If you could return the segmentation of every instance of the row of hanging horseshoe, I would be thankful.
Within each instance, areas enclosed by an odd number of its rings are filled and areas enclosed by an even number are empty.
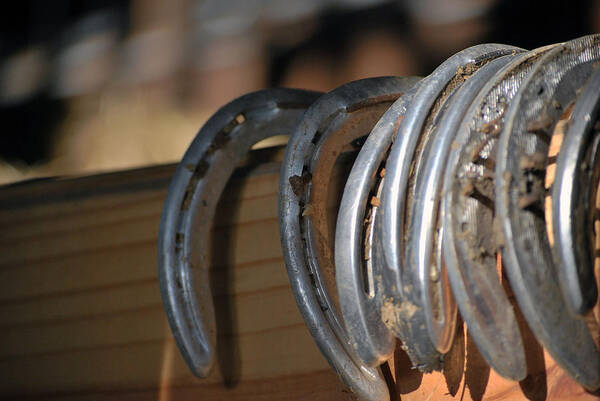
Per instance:
[[[281,169],[279,193],[280,236],[291,287],[305,321],[319,348],[349,389],[361,400],[388,400],[390,393],[378,367],[392,356],[397,337],[413,365],[424,373],[441,369],[457,329],[458,312],[484,358],[502,377],[522,381],[528,372],[517,316],[498,275],[503,271],[532,332],[557,363],[588,391],[600,388],[600,352],[593,338],[598,335],[597,289],[594,265],[600,239],[599,184],[600,34],[528,51],[503,44],[476,45],[452,56],[425,78],[374,77],[349,83],[325,94],[293,89],[269,89],[245,95],[222,107],[201,129],[175,172],[164,209],[159,239],[159,275],[164,304],[175,339],[193,374],[206,377],[215,359],[216,331],[205,246],[216,204],[234,168],[255,143],[272,135],[291,134]],[[328,234],[326,202],[334,163],[346,144],[364,140],[349,174],[338,211],[335,239]]]

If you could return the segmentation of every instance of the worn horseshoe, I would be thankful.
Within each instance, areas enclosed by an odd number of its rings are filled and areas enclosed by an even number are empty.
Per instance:
[[[381,264],[383,268],[383,307],[385,314],[395,316],[392,320],[405,337],[412,337],[414,346],[405,348],[414,366],[425,372],[441,368],[441,356],[438,349],[446,349],[452,324],[446,326],[441,333],[433,322],[427,321],[423,307],[416,266],[407,265],[404,260],[405,251],[411,251],[405,247],[405,231],[411,219],[410,203],[413,187],[409,185],[410,177],[418,174],[419,166],[413,164],[415,153],[420,148],[419,144],[428,139],[431,133],[432,123],[440,108],[457,87],[462,84],[462,69],[468,65],[475,69],[481,64],[488,60],[517,51],[514,47],[492,44],[470,47],[449,58],[429,76],[424,79],[407,110],[386,163],[386,176],[382,192],[380,213],[383,217],[376,220],[375,242],[379,244],[377,249],[381,251]],[[448,315],[445,320],[449,323],[453,320]],[[442,308],[446,312],[451,313],[451,308]]]
[[[555,181],[552,186],[552,213],[555,255],[559,263],[559,282],[567,305],[573,314],[584,315],[596,302],[598,294],[594,274],[594,250],[592,239],[594,210],[596,206],[596,198],[598,171],[598,131],[593,128],[600,114],[600,68],[596,67],[595,71],[576,102],[570,121],[570,125],[564,138],[557,160]]]
[[[406,80],[406,91],[384,114],[370,133],[357,156],[347,180],[338,212],[335,237],[335,263],[337,288],[343,317],[348,335],[358,354],[368,365],[375,366],[388,359],[394,351],[395,342],[391,333],[382,320],[380,310],[379,289],[372,261],[373,220],[376,216],[377,207],[368,201],[370,194],[376,191],[379,170],[408,103],[417,87],[419,79]]]
[[[451,283],[461,314],[479,350],[491,367],[503,376],[515,380],[522,380],[527,374],[524,348],[516,316],[501,283],[497,270],[497,241],[494,229],[494,198],[493,185],[495,153],[496,142],[503,125],[505,111],[521,82],[530,70],[532,64],[548,49],[541,49],[517,55],[512,61],[497,72],[484,86],[469,107],[455,135],[453,145],[460,150],[453,152],[448,157],[442,192],[443,225],[444,229],[443,249]]]
[[[254,143],[271,136],[292,132],[305,109],[317,99],[320,93],[289,89],[272,89],[255,92],[241,97],[224,106],[212,116],[200,130],[178,166],[170,185],[162,216],[159,235],[159,278],[161,292],[169,324],[182,355],[193,373],[202,378],[209,374],[215,358],[216,329],[212,295],[208,277],[209,267],[206,257],[206,242],[217,203],[226,183],[237,165]]]
[[[356,81],[342,86],[323,96],[308,109],[291,138],[284,157],[280,180],[279,203],[280,231],[285,260],[292,288],[298,305],[312,335],[323,354],[345,383],[361,400],[389,400],[389,393],[385,382],[377,369],[372,368],[359,358],[347,335],[334,300],[333,277],[324,274],[324,269],[333,272],[333,255],[328,244],[332,244],[332,238],[328,238],[328,229],[325,209],[330,175],[343,145],[369,133],[381,115],[402,93],[414,79],[386,77]]]
[[[455,331],[456,303],[452,294],[442,254],[443,219],[439,214],[442,180],[448,154],[452,152],[452,143],[463,117],[471,103],[483,87],[499,69],[517,56],[509,55],[494,59],[473,72],[467,72],[470,76],[466,81],[448,100],[439,114],[441,118],[436,124],[430,140],[425,143],[422,153],[422,167],[415,179],[415,188],[412,203],[412,220],[407,237],[408,263],[416,267],[419,273],[418,282],[427,322],[432,326],[429,330],[436,332],[438,351],[444,353],[448,351],[452,343],[452,335]]]
[[[600,356],[587,326],[583,320],[572,317],[562,296],[558,280],[557,266],[549,242],[544,206],[546,194],[544,183],[549,147],[556,123],[569,105],[575,101],[579,90],[585,83],[593,71],[594,65],[600,58],[600,34],[577,39],[557,46],[542,57],[535,65],[515,96],[506,115],[504,128],[499,141],[496,171],[496,210],[504,238],[502,254],[509,280],[523,314],[536,337],[544,346],[557,363],[585,387],[592,390],[600,388]]]

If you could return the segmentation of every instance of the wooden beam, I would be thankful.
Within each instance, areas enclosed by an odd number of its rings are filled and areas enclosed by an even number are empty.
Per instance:
[[[211,376],[203,381],[191,375],[179,353],[168,326],[162,306],[157,279],[157,235],[164,199],[175,166],[163,166],[88,177],[34,181],[0,188],[0,376],[0,396],[5,399],[58,400],[272,400],[347,400],[351,398],[321,355],[304,324],[290,290],[281,252],[277,222],[278,163],[252,163],[236,172],[219,204],[212,240],[212,282],[219,330],[218,363]],[[424,376],[410,369],[405,355],[398,350],[389,375],[399,377],[393,389],[402,400],[485,399],[536,399],[543,395],[552,400],[592,399],[545,354],[543,367],[528,385],[506,381],[493,374],[476,355],[476,348],[462,336],[455,347],[454,371]]]

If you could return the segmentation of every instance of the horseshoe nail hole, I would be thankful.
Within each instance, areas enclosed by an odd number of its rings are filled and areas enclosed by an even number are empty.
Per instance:
[[[323,133],[321,131],[317,130],[311,141],[313,145],[317,145],[318,142]]]
[[[465,233],[466,232],[468,231],[468,223],[464,222],[461,222],[460,224],[460,228],[461,232]]]
[[[356,149],[361,149],[364,144],[365,143],[368,136],[369,135],[365,135],[356,139],[351,142],[351,146]]]
[[[438,272],[438,277],[436,281],[432,280],[432,285],[430,285],[429,293],[431,305],[431,311],[433,315],[434,320],[439,324],[444,323],[445,317],[443,311],[443,303],[444,303],[442,294],[441,285]],[[432,268],[436,268],[433,265]]]
[[[235,118],[236,122],[239,124],[243,124],[246,120],[244,114],[240,113]]]

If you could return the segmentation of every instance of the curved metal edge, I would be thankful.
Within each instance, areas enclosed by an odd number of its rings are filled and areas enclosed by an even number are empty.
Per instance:
[[[462,152],[451,152],[447,158],[442,187],[442,194],[440,210],[444,234],[442,242],[444,256],[452,288],[461,314],[478,348],[486,360],[501,376],[514,380],[521,380],[527,376],[527,370],[522,339],[514,311],[502,287],[494,267],[475,265],[473,261],[463,260],[458,245],[459,234],[454,231],[459,226],[455,203],[460,189],[456,183],[456,171],[459,165]],[[482,105],[488,102],[488,96],[505,81],[518,83],[517,74],[530,63],[532,59],[545,50],[539,49],[517,55],[514,60],[500,69],[479,92],[464,115],[453,141],[453,146],[463,150],[469,143],[472,121],[480,114]],[[502,121],[498,121],[497,126],[502,127]],[[476,278],[478,283],[472,283]]]
[[[372,244],[371,261],[375,283],[375,298],[384,323],[401,341],[401,347],[408,355],[413,365],[423,371],[431,371],[441,368],[441,356],[427,339],[424,325],[414,325],[404,318],[404,311],[402,307],[404,300],[402,295],[391,283],[385,283],[384,278],[385,263],[382,257],[383,241],[378,234],[381,216],[381,207],[378,207],[372,218]],[[382,117],[369,138],[373,137],[372,141],[375,142],[377,137],[382,137],[381,142],[377,141],[382,148],[380,154],[381,160],[377,160],[368,168],[377,172],[377,168],[384,165],[385,154],[389,149],[398,131],[399,126],[413,98],[423,81],[419,81],[412,90],[398,99]],[[376,193],[380,200],[385,180],[385,176],[377,184]],[[416,314],[421,312],[413,308]],[[386,285],[390,290],[385,291]],[[368,149],[366,142],[364,147]],[[406,304],[410,308],[412,304]]]
[[[536,245],[530,240],[526,246],[519,234],[518,227],[524,217],[518,203],[518,188],[515,188],[520,178],[513,173],[520,170],[513,164],[518,163],[517,157],[520,153],[515,138],[526,131],[517,120],[518,116],[528,108],[523,105],[529,99],[536,99],[540,98],[539,77],[547,73],[555,81],[560,79],[555,69],[546,70],[546,66],[553,58],[579,51],[587,57],[593,57],[591,42],[599,43],[600,35],[591,35],[559,45],[538,61],[521,86],[511,104],[505,120],[506,122],[500,138],[496,174],[496,212],[502,224],[504,264],[512,287],[520,307],[533,333],[559,365],[587,389],[594,390],[600,387],[600,355],[594,343],[587,326],[583,320],[572,318],[562,298],[562,293],[557,282],[556,269],[552,256],[541,260],[532,256],[529,248]],[[548,250],[542,253],[551,255],[550,247],[547,239],[541,245]],[[550,96],[550,91],[543,91],[543,96]],[[539,286],[541,279],[545,285]]]
[[[412,251],[407,252],[407,260],[410,265],[417,266],[422,303],[424,308],[429,336],[439,352],[446,353],[450,349],[455,331],[457,307],[447,280],[445,287],[441,285],[444,279],[448,280],[447,274],[443,273],[444,265],[432,266],[432,257],[437,261],[442,261],[441,248],[436,245],[441,243],[443,236],[441,224],[438,214],[443,174],[447,156],[451,151],[452,142],[464,115],[468,107],[487,82],[505,65],[515,57],[508,55],[491,61],[477,70],[447,101],[444,110],[440,112],[441,118],[437,125],[437,129],[430,140],[425,145],[421,170],[415,181],[412,220],[407,238],[407,248]],[[436,319],[430,294],[432,285],[438,285],[443,300],[441,308],[446,308]],[[435,273],[432,278],[431,268],[435,268]],[[433,256],[434,251],[438,256]]]
[[[374,292],[367,294],[363,271],[364,259],[369,255],[363,255],[363,228],[368,199],[376,181],[378,169],[392,140],[392,135],[397,119],[381,118],[364,143],[354,163],[347,180],[338,212],[335,237],[335,259],[337,288],[343,317],[348,335],[360,358],[368,365],[375,367],[391,357],[395,347],[395,341],[392,334],[382,321],[379,306]],[[402,92],[407,93],[419,82],[419,78],[406,79]],[[374,275],[370,273],[370,279],[374,281]],[[370,282],[375,292],[375,283]]]
[[[401,347],[408,355],[413,365],[423,371],[429,371],[441,369],[441,357],[428,340],[422,341],[426,336],[423,332],[424,326],[414,325],[404,318],[405,311],[402,307],[404,300],[402,294],[391,284],[385,282],[385,264],[382,257],[383,241],[378,232],[382,217],[381,205],[373,217],[372,240],[372,264],[376,287],[376,301],[380,309],[380,313],[385,324],[401,341]],[[388,150],[396,136],[400,124],[415,94],[424,80],[422,80],[412,90],[396,101],[382,117],[378,125],[370,135],[381,136],[385,141],[386,146],[384,151]],[[381,199],[381,194],[385,181],[385,175],[376,187],[377,196]],[[385,152],[383,152],[383,158],[374,169],[385,164]],[[385,289],[391,287],[392,291]],[[405,305],[411,307],[410,303]]]
[[[207,377],[214,363],[216,336],[215,319],[204,247],[216,205],[221,193],[235,166],[254,143],[269,136],[280,134],[287,129],[290,133],[295,122],[320,93],[289,89],[272,89],[255,92],[241,97],[229,103],[216,112],[199,131],[177,168],[169,188],[160,225],[158,251],[158,270],[161,294],[169,323],[178,346],[191,371],[198,377]]]
[[[403,271],[402,254],[404,248],[403,239],[405,199],[404,195],[407,187],[411,161],[420,136],[421,130],[433,105],[448,83],[456,74],[460,67],[469,64],[477,64],[480,60],[492,57],[497,57],[519,51],[519,48],[498,44],[484,44],[468,48],[452,56],[443,63],[429,76],[423,79],[423,83],[411,103],[404,119],[401,124],[397,138],[392,147],[386,166],[386,173],[387,177],[382,195],[382,213],[387,217],[382,220],[380,236],[385,239],[385,245],[382,249],[387,271],[391,272],[386,282],[392,283],[401,292],[405,286],[402,280]]]
[[[408,108],[406,115],[400,126],[398,134],[386,163],[386,178],[382,194],[380,213],[386,217],[377,220],[376,236],[380,238],[382,246],[378,248],[383,254],[383,286],[385,294],[400,315],[396,322],[414,334],[413,340],[417,346],[409,347],[409,355],[418,368],[426,372],[441,368],[441,362],[435,362],[433,357],[437,354],[437,360],[442,359],[429,338],[425,316],[422,309],[420,291],[415,285],[412,267],[404,265],[403,261],[406,197],[412,161],[424,125],[432,108],[438,99],[451,93],[444,94],[445,89],[451,91],[455,88],[446,88],[452,79],[460,72],[460,68],[468,64],[477,64],[484,60],[515,52],[521,50],[514,47],[496,44],[487,44],[470,47],[449,58],[424,80]],[[418,362],[415,357],[420,353],[424,358]]]
[[[552,189],[552,212],[554,232],[555,254],[560,266],[558,270],[559,282],[565,300],[569,309],[573,315],[584,315],[595,305],[598,292],[593,271],[593,253],[588,241],[575,241],[574,234],[587,225],[586,220],[591,215],[590,210],[583,210],[578,206],[583,198],[582,194],[590,189],[585,186],[592,182],[584,182],[580,175],[590,175],[583,170],[585,155],[590,148],[594,134],[593,126],[600,113],[600,67],[594,73],[578,98],[571,117],[571,124],[566,134],[557,159],[555,180]]]
[[[403,86],[403,78],[383,77],[357,81],[346,84],[324,95],[309,108],[294,132],[288,144],[282,165],[279,190],[279,211],[280,233],[285,262],[296,301],[308,327],[319,348],[330,364],[354,394],[363,400],[389,400],[389,394],[387,386],[377,370],[366,366],[362,366],[343,332],[337,332],[337,313],[328,304],[322,295],[328,291],[317,281],[313,270],[318,270],[318,266],[311,266],[306,253],[304,236],[302,230],[302,215],[310,180],[310,173],[307,168],[314,150],[316,138],[321,122],[329,117],[344,112],[350,112],[361,105],[356,103],[356,99],[370,99],[391,93],[390,87]]]

